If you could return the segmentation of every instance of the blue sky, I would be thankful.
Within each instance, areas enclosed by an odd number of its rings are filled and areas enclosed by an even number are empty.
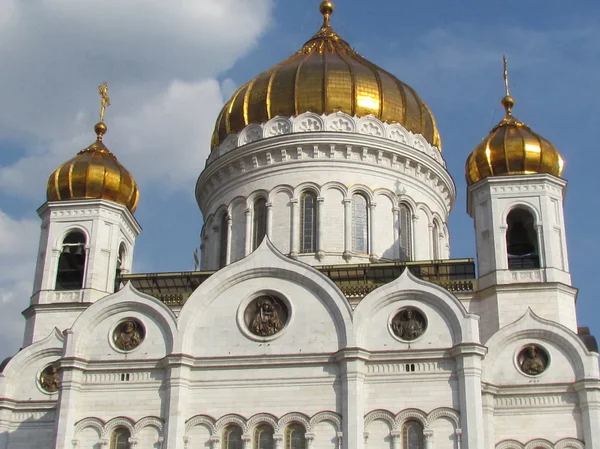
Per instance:
[[[134,267],[135,272],[190,270],[203,220],[193,197],[195,180],[203,167],[216,114],[233,89],[297,50],[320,27],[319,0],[182,0],[165,7],[160,0],[34,1],[0,0],[0,60],[4,61],[0,76],[0,293],[0,357],[18,350],[24,321],[20,314],[28,305],[39,234],[39,220],[35,212],[45,199],[45,182],[52,170],[91,142],[99,106],[96,85],[108,80],[112,104],[105,115],[109,129],[105,142],[140,182],[141,198],[136,216],[144,230],[136,245]],[[593,262],[600,246],[594,224],[600,217],[597,207],[599,153],[596,148],[600,117],[596,112],[600,89],[600,4],[595,1],[562,2],[537,0],[496,2],[431,0],[378,1],[338,0],[332,22],[334,27],[358,52],[412,86],[433,111],[442,135],[443,153],[459,193],[450,221],[452,257],[475,257],[472,219],[466,214],[464,164],[469,153],[503,115],[502,53],[509,57],[511,92],[516,100],[514,115],[555,144],[567,162],[564,174],[569,183],[565,206],[570,260],[574,286],[580,289],[578,301],[579,322],[600,336],[597,299],[600,291]]]

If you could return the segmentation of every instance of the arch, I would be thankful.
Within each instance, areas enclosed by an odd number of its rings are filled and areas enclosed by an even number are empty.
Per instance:
[[[308,191],[312,191],[316,196],[320,196],[321,194],[321,188],[317,183],[308,181],[310,182],[303,182],[296,186],[293,190],[293,195],[294,197],[298,197],[304,192],[308,190]]]
[[[427,427],[431,427],[429,426],[439,418],[446,418],[453,422],[455,429],[460,427],[460,417],[459,413],[455,410],[450,408],[443,407],[432,410],[427,416]]]
[[[134,427],[134,431],[132,436],[136,436],[141,430],[147,427],[153,427],[159,431],[159,433],[162,432],[164,425],[163,421],[159,417],[149,416],[140,419],[135,423]]]
[[[278,420],[277,425],[277,429],[285,429],[288,425],[292,423],[296,423],[301,424],[305,428],[308,433],[311,428],[310,419],[305,415],[301,413],[296,412],[292,412],[283,416]]]
[[[92,428],[96,430],[100,436],[104,434],[104,428],[105,424],[101,419],[93,417],[88,417],[90,418],[85,418],[77,422],[75,425],[74,435],[76,436],[80,433],[87,428]]]
[[[132,432],[126,427],[122,426],[118,426],[111,430],[111,432],[107,435],[110,437],[109,444],[109,449],[128,449],[130,446],[130,441],[132,437]]]
[[[509,270],[528,269],[535,269],[541,267],[538,234],[535,223],[535,216],[531,213],[529,208],[515,207],[506,215],[506,249]]]
[[[268,198],[264,196],[255,196],[251,209],[252,213],[252,233],[251,237],[252,246],[252,250],[256,250],[266,235],[267,231],[267,208]]]
[[[72,224],[66,228],[62,230],[62,231],[57,237],[55,241],[54,248],[60,251],[62,247],[62,243],[67,235],[73,232],[81,232],[85,237],[85,242],[91,242],[91,236],[88,230],[84,227],[80,225],[76,224]]]
[[[369,431],[367,429],[372,422],[378,420],[382,421],[387,422],[392,430],[394,430],[397,428],[396,425],[395,416],[390,412],[386,410],[373,410],[366,415],[364,419],[364,427],[365,431]]]
[[[524,447],[522,444],[515,440],[506,440],[501,442],[496,445],[496,449],[524,449]]]
[[[185,422],[185,430],[186,434],[194,427],[198,425],[202,425],[206,427],[211,435],[215,435],[218,432],[216,424],[213,418],[209,416],[205,415],[196,415]]]
[[[566,438],[559,441],[555,444],[555,449],[585,449],[584,446],[583,442],[580,441],[576,439],[568,438]]]
[[[254,432],[255,429],[262,424],[267,424],[272,427],[274,432],[279,431],[278,422],[277,418],[270,414],[265,413],[261,413],[252,416],[247,422],[248,432]]]
[[[397,414],[394,419],[396,429],[401,429],[406,421],[413,420],[419,422],[425,429],[428,423],[427,418],[427,414],[422,411],[418,409],[406,409]]]
[[[421,203],[417,203],[415,211],[422,211],[425,213],[427,220],[428,223],[432,223],[433,218],[433,214],[431,210],[427,204],[423,203],[419,202]]]
[[[510,213],[515,209],[520,208],[524,209],[531,213],[534,219],[534,224],[538,225],[541,221],[541,217],[538,210],[532,205],[521,200],[517,200],[507,205],[502,215],[502,220],[501,222],[503,226],[507,226],[507,218]]]
[[[342,428],[342,421],[341,417],[337,413],[330,411],[322,411],[314,415],[310,420],[310,428],[312,429],[321,422],[326,421],[332,423],[336,427],[336,431],[340,432]]]
[[[88,241],[86,233],[77,230],[72,230],[64,236],[61,245],[61,251],[58,260],[55,286],[55,290],[59,291],[78,290],[85,287],[85,276],[87,265]]]
[[[227,426],[231,425],[235,425],[241,428],[243,433],[246,434],[248,430],[248,427],[246,421],[242,416],[234,414],[230,414],[223,416],[218,419],[215,424],[215,430],[219,433],[223,431]]]
[[[279,193],[286,193],[290,198],[290,199],[294,197],[295,195],[295,191],[296,189],[290,185],[284,184],[273,187],[269,193],[269,201],[272,202],[274,198],[275,195]]]
[[[360,194],[364,195],[367,200],[369,204],[375,202],[374,192],[366,185],[362,184],[355,184],[348,189],[347,197],[351,199],[354,194]]]
[[[340,192],[343,196],[344,198],[348,198],[349,194],[349,192],[347,186],[340,182],[336,181],[331,181],[327,182],[321,186],[321,194],[323,195],[329,190],[336,190]]]
[[[263,421],[254,426],[252,431],[253,435],[254,445],[253,444],[254,449],[274,449],[275,445],[274,437],[275,433],[275,428],[270,424]]]
[[[549,441],[544,439],[535,439],[537,440],[532,440],[527,443],[524,447],[524,449],[555,449],[554,445]]]
[[[244,435],[244,430],[239,425],[235,424],[229,424],[223,428],[222,433],[222,437],[221,441],[223,449],[242,449],[244,445],[243,441]],[[215,437],[214,441],[219,441],[221,435]]]
[[[134,433],[134,423],[129,418],[125,417],[115,417],[108,421],[105,425],[103,431],[103,437],[109,437],[112,431],[119,427],[126,428],[132,436]]]

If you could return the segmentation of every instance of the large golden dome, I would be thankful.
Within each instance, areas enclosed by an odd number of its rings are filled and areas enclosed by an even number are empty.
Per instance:
[[[296,116],[308,111],[320,114],[328,114],[339,111],[358,117],[372,115],[387,123],[399,123],[414,133],[423,135],[427,141],[441,150],[441,142],[434,118],[430,110],[411,87],[400,81],[396,77],[360,56],[331,28],[329,18],[333,11],[333,2],[325,1],[319,6],[324,18],[323,26],[299,51],[287,59],[259,75],[238,89],[223,108],[217,120],[212,140],[212,148],[221,144],[230,133],[238,133],[251,123],[264,123],[276,116]]]
[[[98,138],[93,144],[81,151],[73,158],[63,164],[53,172],[48,181],[47,188],[47,201],[59,201],[83,199],[104,199],[113,201],[124,205],[133,213],[138,203],[139,195],[137,184],[129,171],[120,164],[114,154],[109,151],[101,140],[107,129],[106,125],[101,122],[94,127]]]
[[[503,98],[502,103],[506,110],[506,115],[492,130],[486,138],[475,148],[466,161],[466,178],[468,185],[474,184],[480,180],[492,176],[547,173],[560,177],[563,171],[564,161],[556,149],[549,141],[532,131],[529,127],[512,116],[513,98],[508,94]]]

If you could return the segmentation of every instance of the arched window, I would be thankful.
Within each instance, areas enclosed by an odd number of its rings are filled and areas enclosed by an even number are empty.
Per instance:
[[[300,253],[314,253],[317,249],[316,241],[317,235],[317,211],[316,207],[317,199],[315,194],[311,192],[306,192],[301,195],[300,204],[300,209],[301,215],[300,219],[301,223],[300,234]]]
[[[356,253],[361,253],[366,254],[369,252],[368,241],[369,224],[368,215],[368,203],[366,197],[361,194],[354,194],[352,197],[352,205],[353,209],[352,220],[352,237],[353,251]]]
[[[432,241],[432,253],[433,259],[441,259],[440,252],[439,237],[440,233],[440,229],[437,220],[434,220],[433,225],[431,230],[432,236],[431,235]]]
[[[68,234],[63,241],[61,253],[59,257],[58,267],[55,290],[77,290],[83,288],[85,263],[86,256],[85,253],[85,246],[86,240],[84,234],[79,231],[75,231]]]
[[[528,211],[521,208],[516,208],[509,213],[507,217],[507,234],[506,238],[507,244],[508,263],[509,269],[515,270],[520,269],[531,269],[540,267],[540,262],[538,249],[537,236],[534,226],[534,216]]]
[[[119,427],[112,432],[110,442],[110,449],[129,449],[130,445],[129,444],[129,439],[131,436],[129,430],[123,427]]]
[[[253,210],[253,250],[257,248],[261,243],[266,233],[266,198],[259,198],[255,200]]]
[[[235,425],[231,425],[226,427],[223,436],[223,449],[243,449],[242,436],[243,433],[241,428]]]
[[[273,449],[274,445],[273,436],[274,432],[273,428],[268,425],[264,424],[258,426],[255,431],[254,438],[254,449]]]
[[[115,278],[115,285],[114,290],[115,292],[119,290],[119,279],[121,275],[123,272],[123,267],[125,260],[125,244],[121,243],[119,247],[118,255],[117,258]]]
[[[400,204],[399,211],[399,220],[400,252],[400,260],[404,261],[408,261],[412,260],[412,212],[408,205],[404,204]]]
[[[423,427],[420,422],[415,421],[411,420],[404,423],[402,430],[402,449],[424,449],[424,444]]]
[[[225,267],[227,259],[227,239],[229,230],[229,226],[228,217],[227,213],[223,213],[221,220],[220,227],[219,254],[219,268]]]
[[[306,449],[306,441],[305,436],[306,430],[302,425],[297,423],[293,423],[288,426],[286,430],[286,442],[285,449]]]

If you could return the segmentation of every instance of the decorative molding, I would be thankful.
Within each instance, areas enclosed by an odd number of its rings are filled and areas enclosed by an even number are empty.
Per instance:
[[[124,427],[128,429],[131,434],[131,438],[135,440],[141,430],[147,427],[153,427],[157,429],[159,433],[158,443],[162,442],[162,434],[164,423],[159,417],[149,416],[141,419],[134,423],[130,418],[120,417],[114,418],[105,423],[105,422],[98,418],[92,417],[85,418],[79,421],[75,424],[74,437],[76,438],[85,428],[93,428],[97,430],[100,436],[99,442],[102,446],[104,441],[109,442],[110,434],[116,427]]]
[[[533,407],[556,406],[565,405],[573,406],[578,404],[577,394],[572,394],[566,393],[564,394],[532,395],[499,396],[494,396],[494,408],[503,409],[525,408],[529,409]]]
[[[367,363],[367,373],[377,375],[377,374],[400,373],[404,373],[412,375],[418,373],[451,372],[455,371],[455,360],[443,359],[441,360],[427,361],[401,361],[390,363]]]
[[[511,276],[513,281],[520,282],[542,282],[542,269],[537,269],[535,270],[516,270],[518,271],[511,270]]]
[[[537,439],[531,440],[524,444],[514,440],[506,440],[499,443],[495,446],[495,449],[585,449],[584,444],[579,440],[571,438],[566,438],[558,441],[554,444],[545,439]]]
[[[364,419],[364,426],[365,432],[368,432],[368,426],[374,421],[379,420],[387,422],[390,426],[392,432],[401,431],[403,425],[406,420],[413,419],[419,421],[425,429],[430,428],[432,423],[441,417],[446,418],[453,422],[455,428],[458,432],[460,428],[460,415],[456,410],[446,407],[443,407],[432,410],[429,414],[417,409],[406,409],[395,415],[389,411],[385,410],[375,410],[368,413]]]
[[[83,378],[83,383],[90,384],[112,384],[121,382],[121,375],[124,373],[129,374],[127,382],[131,383],[136,382],[161,382],[164,378],[164,371],[160,370],[150,371],[138,371],[138,372],[126,370],[111,372],[85,372]]]

